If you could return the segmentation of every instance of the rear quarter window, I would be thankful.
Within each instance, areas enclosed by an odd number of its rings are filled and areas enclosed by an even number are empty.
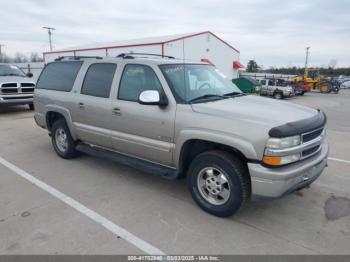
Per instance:
[[[40,76],[36,88],[39,89],[44,89],[62,91],[67,92],[71,91],[78,73],[82,65],[82,61],[77,61],[71,62],[54,62],[47,65],[46,66]]]

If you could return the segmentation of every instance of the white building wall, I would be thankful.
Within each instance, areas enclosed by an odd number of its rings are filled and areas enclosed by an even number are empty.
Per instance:
[[[192,60],[196,62],[201,61],[201,59],[208,59],[221,71],[230,79],[238,77],[238,70],[233,68],[233,61],[239,61],[239,53],[215,37],[208,33],[209,34],[205,34],[179,40],[174,42],[166,43],[164,46],[164,54],[188,60]]]
[[[202,59],[208,59],[221,71],[230,79],[237,78],[238,76],[238,70],[233,68],[233,61],[239,61],[239,52],[235,50],[211,34],[209,33],[205,33],[181,39],[182,40],[172,41],[164,44],[164,55],[169,55],[178,58],[198,62]],[[88,50],[67,52],[49,53],[45,54],[45,63],[50,62],[61,56],[106,56],[115,57],[121,53],[128,53],[132,52],[137,53],[145,53],[162,54],[162,44],[155,44],[153,45],[139,45],[124,47],[118,47],[103,49]]]
[[[138,53],[144,53],[161,54],[161,45],[146,45],[144,46],[136,46],[130,47],[114,48],[108,49],[108,56],[115,57],[120,54],[123,53],[131,53],[129,52]]]

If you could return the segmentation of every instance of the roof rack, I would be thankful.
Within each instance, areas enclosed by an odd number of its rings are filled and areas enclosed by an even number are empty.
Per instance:
[[[57,58],[54,61],[71,60],[78,60],[90,58],[101,59],[103,58],[99,56],[61,56]]]
[[[118,58],[129,59],[134,59],[136,55],[137,56],[152,56],[164,58],[175,59],[175,57],[171,56],[157,54],[147,53],[122,53],[117,56]]]

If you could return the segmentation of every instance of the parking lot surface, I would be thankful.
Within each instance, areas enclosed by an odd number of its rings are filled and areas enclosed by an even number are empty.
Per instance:
[[[37,127],[33,120],[33,112],[21,107],[0,110],[0,158],[4,160],[0,165],[0,254],[145,254],[139,246],[145,246],[139,240],[167,254],[350,254],[350,121],[350,90],[341,90],[340,95],[330,94],[308,93],[301,97],[290,98],[289,102],[307,105],[324,110],[328,116],[327,135],[331,148],[329,165],[322,176],[310,187],[283,198],[269,202],[251,202],[234,217],[223,219],[212,216],[204,212],[196,206],[187,190],[185,180],[169,181],[128,168],[106,160],[85,155],[73,160],[63,160],[54,153],[46,130]],[[39,181],[63,194],[62,198],[53,195],[19,175],[19,171],[14,170],[3,164],[6,161]],[[71,198],[82,206],[68,205],[63,199]],[[99,216],[93,220],[83,207],[93,211]],[[109,227],[100,222],[102,218],[112,223]],[[112,232],[113,225],[117,226],[117,232]],[[128,238],[127,232],[137,239]]]

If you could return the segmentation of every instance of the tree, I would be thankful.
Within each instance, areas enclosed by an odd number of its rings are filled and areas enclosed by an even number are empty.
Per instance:
[[[257,72],[259,71],[259,67],[257,63],[253,60],[250,60],[247,65],[247,70],[245,71],[250,72]]]
[[[44,60],[37,54],[39,53],[33,52],[32,52],[30,56],[30,62],[41,62]]]
[[[17,63],[21,63],[28,62],[28,60],[26,56],[24,54],[20,53],[16,53],[15,55],[15,59],[14,57],[13,62]]]

